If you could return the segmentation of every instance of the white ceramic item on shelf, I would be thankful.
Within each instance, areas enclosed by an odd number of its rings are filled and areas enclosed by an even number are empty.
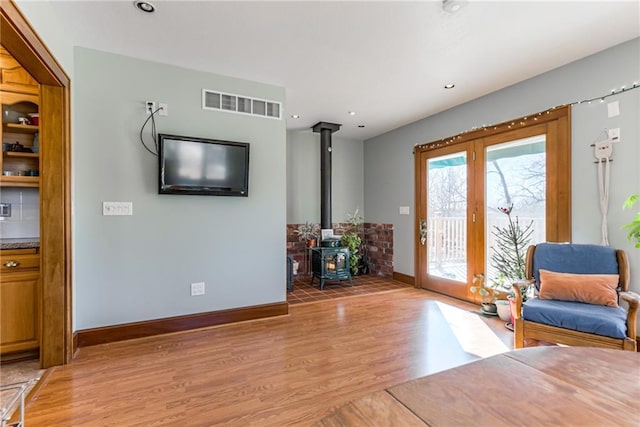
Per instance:
[[[511,315],[509,301],[507,300],[496,300],[495,303],[497,308],[497,312],[500,319],[504,321],[510,321],[511,319]]]

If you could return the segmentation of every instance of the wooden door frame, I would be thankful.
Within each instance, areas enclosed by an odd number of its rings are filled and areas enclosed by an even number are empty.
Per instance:
[[[426,202],[426,189],[422,188],[421,183],[423,168],[421,161],[421,153],[478,140],[490,141],[506,136],[517,138],[529,134],[528,129],[545,127],[548,141],[553,141],[554,145],[552,150],[548,150],[547,167],[547,194],[550,187],[558,190],[555,198],[548,198],[546,206],[546,218],[554,216],[555,221],[550,222],[547,227],[546,233],[548,241],[571,242],[571,108],[569,104],[527,116],[439,140],[416,146],[414,150],[415,191],[414,222],[415,231],[414,236],[414,266],[415,288],[424,288],[420,272],[420,240],[418,235],[420,228],[420,204]],[[483,213],[477,210],[481,216],[480,220],[484,221]],[[476,241],[481,237],[473,236]],[[476,187],[475,192],[481,191]]]
[[[70,79],[21,12],[11,0],[0,0],[0,37],[3,45],[23,67],[40,85],[40,136],[41,140],[40,223],[41,276],[42,290],[40,304],[42,317],[40,344],[40,363],[42,368],[68,363],[73,355],[72,322],[71,191],[70,104]]]
[[[466,220],[466,229],[470,230],[472,226],[472,215],[475,211],[475,206],[471,202],[475,200],[475,191],[474,178],[472,174],[472,156],[474,148],[473,141],[469,143],[463,143],[441,147],[437,151],[436,156],[446,156],[456,153],[464,153],[466,161],[467,182],[466,195],[467,206],[465,210]],[[420,195],[416,197],[417,204],[414,209],[418,217],[422,206],[427,206],[427,194],[429,185],[428,178],[428,159],[435,151],[423,150],[416,154],[416,188],[421,188]],[[462,299],[466,299],[468,292],[467,284],[471,278],[472,268],[468,268],[464,283],[464,289],[462,289],[462,282],[442,277],[438,278],[431,276],[431,286],[429,290],[442,293]],[[428,261],[427,250],[427,245],[421,245],[417,241],[415,262],[416,266],[427,265]],[[476,258],[474,254],[476,250],[473,236],[469,236],[466,246],[467,264]],[[416,267],[415,272],[415,282],[423,287],[429,275],[427,271],[421,271]],[[427,179],[427,185],[421,186],[421,179]],[[429,214],[424,216],[428,222]]]

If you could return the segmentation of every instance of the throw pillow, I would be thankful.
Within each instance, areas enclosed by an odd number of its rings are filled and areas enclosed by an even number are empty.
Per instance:
[[[619,274],[578,274],[562,273],[539,269],[540,285],[539,298],[544,299],[552,299],[568,301],[573,301],[613,307],[618,307],[618,299],[617,290],[619,283]]]

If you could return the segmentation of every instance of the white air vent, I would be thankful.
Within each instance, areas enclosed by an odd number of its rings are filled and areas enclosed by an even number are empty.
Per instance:
[[[224,94],[223,93],[221,97],[222,101],[222,106],[220,107],[224,110],[231,111],[236,111],[236,96]]]
[[[244,96],[213,91],[207,89],[203,89],[202,96],[202,108],[207,109],[246,114],[278,119],[281,119],[281,103],[273,101],[250,98]]]

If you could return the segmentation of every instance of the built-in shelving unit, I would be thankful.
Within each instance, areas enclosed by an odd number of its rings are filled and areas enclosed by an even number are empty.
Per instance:
[[[30,124],[10,123],[2,123],[2,143],[10,145],[20,143],[26,151],[9,151],[12,149],[3,145],[2,156],[0,162],[0,169],[3,173],[0,177],[0,187],[39,187],[40,182],[39,173],[39,154],[32,151],[38,151],[34,144],[36,136],[39,131],[39,126]],[[3,111],[9,110],[13,113],[18,113],[26,116],[31,112],[38,112],[37,98],[30,94],[21,95],[17,93],[11,93],[11,97],[7,97],[8,93],[3,93],[3,98],[16,102],[12,104],[3,104]],[[7,176],[14,173],[21,175]]]

